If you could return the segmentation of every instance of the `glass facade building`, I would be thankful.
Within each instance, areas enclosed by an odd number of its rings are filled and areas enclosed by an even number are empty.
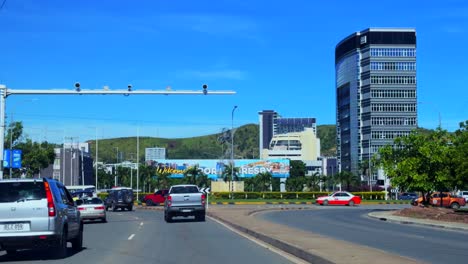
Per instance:
[[[417,96],[416,65],[416,31],[412,29],[384,29],[371,28],[352,34],[337,44],[335,51],[337,144],[338,167],[342,171],[350,171],[358,175],[360,174],[360,163],[367,160],[384,145],[391,144],[396,137],[406,136],[417,127]],[[373,181],[377,180],[374,176]]]

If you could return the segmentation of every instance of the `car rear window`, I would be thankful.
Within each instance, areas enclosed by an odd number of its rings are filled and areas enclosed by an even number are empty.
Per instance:
[[[171,189],[171,193],[177,194],[178,193],[199,193],[199,191],[197,187],[195,186],[177,186],[179,187],[174,187]]]
[[[0,183],[0,203],[4,203],[21,201],[42,199],[46,198],[44,184],[41,180],[36,182],[6,182]]]
[[[101,199],[97,198],[94,198],[90,199],[85,199],[83,200],[84,204],[101,204],[104,202]]]

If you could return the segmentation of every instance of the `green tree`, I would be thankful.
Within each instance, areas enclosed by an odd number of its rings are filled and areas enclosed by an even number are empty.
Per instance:
[[[342,187],[346,187],[346,191],[350,191],[352,186],[358,185],[360,181],[359,177],[351,172],[347,171],[343,171],[336,174],[337,181],[338,180]]]
[[[238,181],[239,169],[239,167],[234,167],[233,169],[233,165],[230,163],[225,166],[223,171],[222,173],[222,177],[224,181],[231,181],[232,178],[234,181]],[[231,175],[233,172],[233,177],[231,177]]]
[[[199,165],[195,165],[190,167],[184,172],[184,181],[188,184],[197,184],[197,180],[200,176],[204,175],[206,176],[203,172],[198,166]]]
[[[37,175],[40,171],[42,169],[47,167],[54,162],[55,158],[55,154],[54,149],[55,145],[47,142],[37,143],[39,142],[34,142],[30,139],[26,139],[25,141],[17,144],[16,148],[21,149],[23,153],[22,164],[26,166],[27,171],[27,175]]]
[[[290,163],[290,177],[301,177],[305,176],[307,171],[306,166],[306,165],[303,161],[297,160],[291,160]]]
[[[467,160],[468,154],[468,120],[460,123],[460,128],[455,132],[455,136],[453,144],[454,148],[452,168],[455,176],[453,185],[457,188],[463,190],[468,189],[468,158]]]
[[[404,190],[411,190],[423,192],[426,204],[428,198],[432,191],[441,191],[455,188],[454,183],[455,178],[453,167],[453,155],[454,157],[453,137],[445,130],[439,128],[429,134],[421,133],[416,131],[405,137],[395,139],[395,147],[388,145],[379,150],[379,156],[374,162],[381,167],[382,167],[391,181],[393,186],[397,186]]]
[[[287,191],[296,192],[298,192],[303,191],[304,187],[304,185],[307,185],[307,180],[305,176],[300,176],[298,177],[289,177],[286,181],[286,187]]]
[[[270,185],[272,182],[272,174],[269,172],[261,172],[255,176],[256,182],[260,190],[261,191],[263,192],[269,190]]]

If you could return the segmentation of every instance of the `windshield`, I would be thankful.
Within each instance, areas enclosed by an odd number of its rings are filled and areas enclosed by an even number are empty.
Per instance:
[[[195,186],[177,186],[172,188],[171,193],[177,194],[180,193],[199,193],[199,191],[197,187]]]

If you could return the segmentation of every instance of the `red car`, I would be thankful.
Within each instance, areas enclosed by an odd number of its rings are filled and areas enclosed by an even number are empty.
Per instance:
[[[147,206],[150,206],[164,204],[168,190],[158,190],[153,194],[149,194],[143,197],[142,201],[146,203]]]
[[[320,205],[347,205],[352,206],[357,205],[361,203],[361,197],[357,196],[356,196],[348,192],[343,191],[339,191],[333,193],[328,196],[322,196],[317,198],[316,203]]]

